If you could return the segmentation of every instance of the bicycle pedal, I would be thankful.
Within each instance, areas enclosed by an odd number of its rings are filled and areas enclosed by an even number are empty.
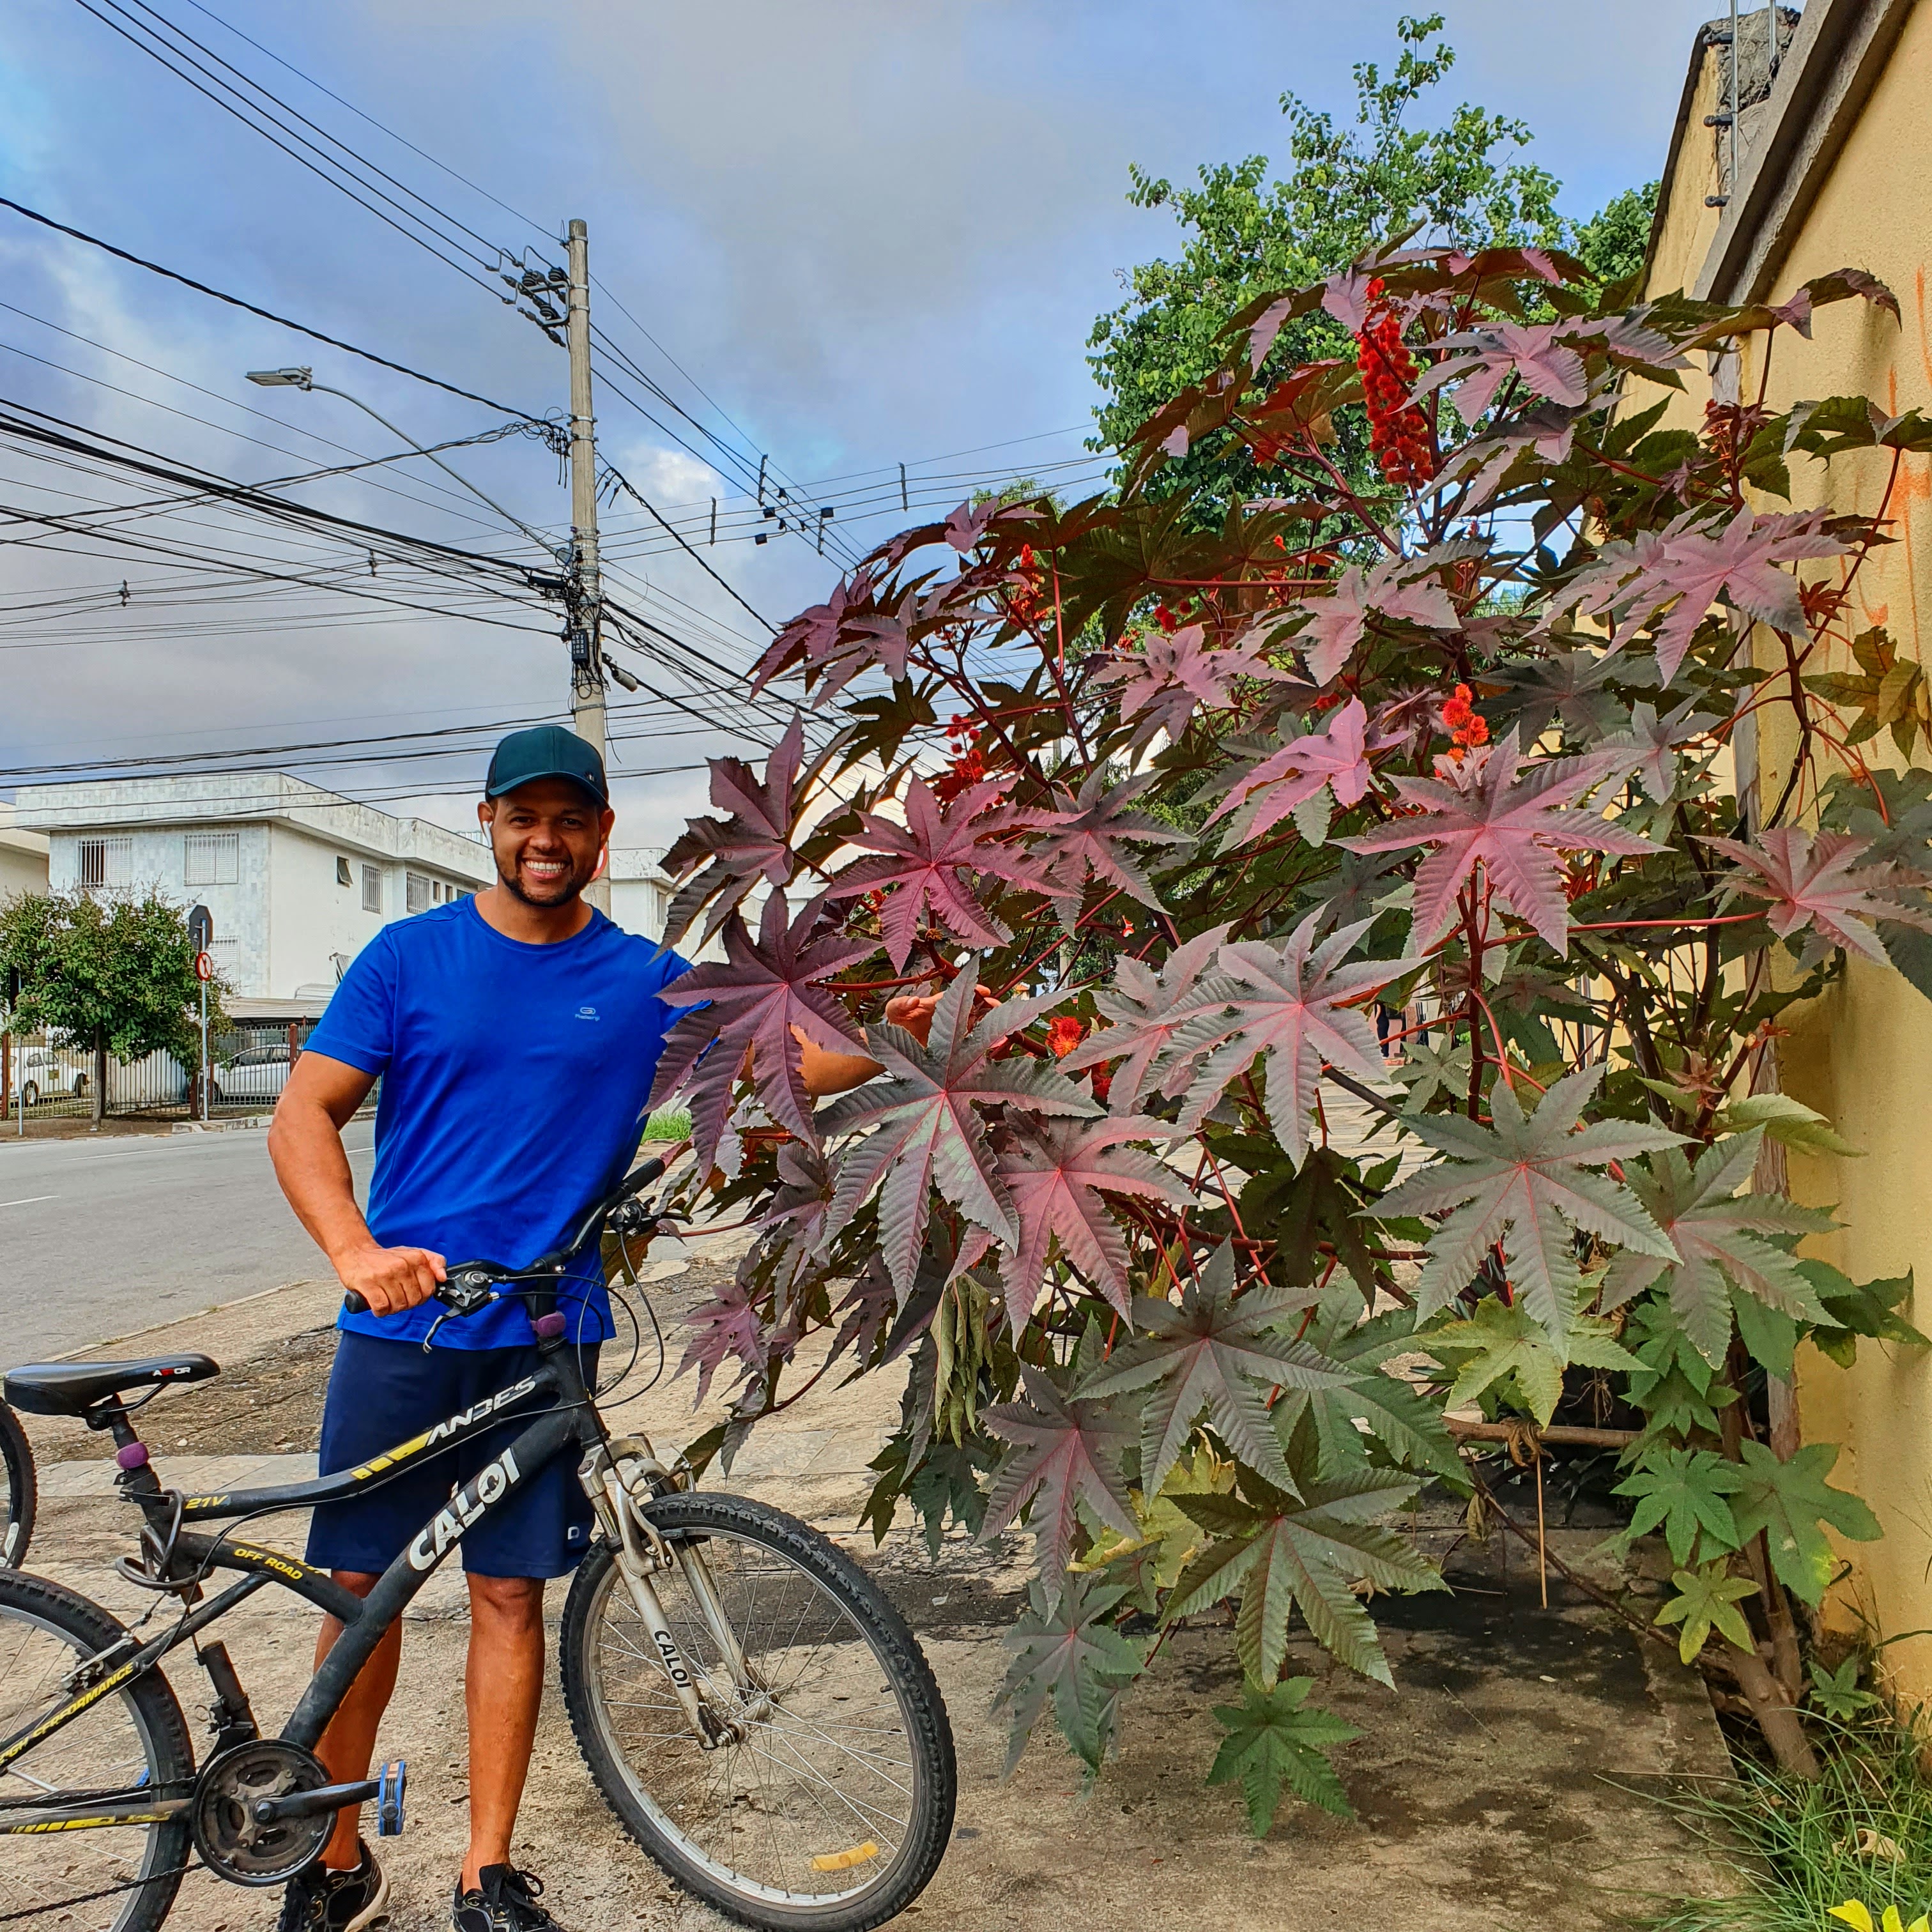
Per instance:
[[[378,1837],[389,1837],[400,1834],[404,1828],[404,1799],[406,1777],[406,1761],[399,1759],[384,1764],[380,1774],[377,1798]]]

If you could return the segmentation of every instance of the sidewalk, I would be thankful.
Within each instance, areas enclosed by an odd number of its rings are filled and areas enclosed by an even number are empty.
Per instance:
[[[844,1388],[832,1381],[754,1435],[728,1480],[714,1471],[710,1484],[752,1493],[819,1523],[875,1573],[916,1628],[942,1683],[958,1742],[962,1779],[956,1844],[917,1912],[930,1932],[1060,1932],[1243,1924],[1278,1932],[1425,1922],[1432,1932],[1601,1932],[1636,1925],[1667,1894],[1722,1888],[1700,1851],[1645,1795],[1682,1779],[1727,1777],[1729,1764],[1700,1681],[1552,1577],[1547,1612],[1520,1556],[1462,1547],[1450,1561],[1456,1595],[1378,1600],[1398,1690],[1354,1678],[1301,1638],[1288,1668],[1318,1679],[1314,1697],[1363,1730],[1338,1758],[1359,1818],[1348,1822],[1289,1802],[1266,1840],[1250,1840],[1234,1789],[1202,1786],[1219,1739],[1210,1708],[1239,1694],[1230,1631],[1180,1631],[1126,1707],[1120,1758],[1087,1792],[1076,1762],[1044,1730],[1003,1784],[1004,1718],[990,1709],[1024,1586],[1025,1539],[1010,1535],[984,1549],[950,1538],[935,1564],[903,1523],[877,1552],[855,1520],[873,1478],[866,1466],[896,1421],[901,1376],[889,1372]],[[164,1479],[218,1488],[310,1469],[337,1290],[308,1282],[142,1336],[115,1354],[206,1349],[225,1364],[221,1378],[161,1397],[143,1425]],[[410,1832],[385,1850],[395,1875],[395,1932],[440,1932],[464,1832],[463,1582],[454,1565],[436,1576],[407,1614],[404,1676],[380,1748],[411,1762]],[[724,1922],[675,1893],[618,1829],[587,1780],[552,1682],[514,1856],[550,1879],[550,1900],[575,1932],[722,1927]],[[128,1529],[100,1439],[74,1426],[29,1420],[42,1465],[43,1506],[31,1563],[130,1616],[146,1606],[111,1571]],[[224,1621],[224,1635],[266,1726],[278,1724],[308,1676],[315,1619],[298,1599],[265,1592]],[[193,1876],[170,1923],[184,1932],[232,1932],[272,1922],[272,1903]],[[693,1414],[691,1380],[664,1384],[616,1413],[670,1451],[715,1419],[719,1401]],[[727,1262],[712,1254],[653,1285],[676,1364],[676,1318],[724,1279]],[[207,1692],[191,1660],[172,1673],[196,1731]],[[1552,1538],[1566,1561],[1586,1565],[1602,1532],[1575,1530]],[[304,1526],[295,1516],[262,1526],[270,1540],[299,1550]]]

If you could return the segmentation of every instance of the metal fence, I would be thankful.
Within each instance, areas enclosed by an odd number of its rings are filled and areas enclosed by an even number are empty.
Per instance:
[[[97,1058],[91,1048],[62,1043],[45,1034],[0,1034],[0,1096],[4,1096],[6,1130],[59,1118],[92,1118],[96,1108]],[[272,1111],[314,1022],[242,1022],[209,1040],[210,1080],[206,1110],[211,1118]],[[108,1054],[102,1110],[105,1116],[184,1119],[200,1118],[202,1110],[196,1066],[184,1066],[169,1053],[156,1052],[125,1064]]]

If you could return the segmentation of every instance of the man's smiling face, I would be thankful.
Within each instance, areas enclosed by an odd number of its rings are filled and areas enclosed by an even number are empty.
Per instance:
[[[601,807],[587,790],[568,780],[543,778],[519,787],[498,799],[482,800],[478,814],[490,842],[502,884],[511,895],[533,907],[554,908],[574,901],[595,875],[601,852],[614,822],[614,813]]]

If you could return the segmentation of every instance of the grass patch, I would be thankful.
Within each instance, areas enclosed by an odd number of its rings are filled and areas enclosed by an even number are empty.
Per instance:
[[[692,1118],[689,1112],[682,1109],[666,1108],[652,1114],[647,1120],[643,1134],[644,1141],[674,1142],[688,1138],[692,1130]]]
[[[1660,1932],[1836,1932],[1829,1909],[1850,1900],[1862,1901],[1877,1922],[1886,1905],[1894,1905],[1907,1924],[1932,1906],[1932,1791],[1919,1767],[1928,1742],[1924,1730],[1886,1720],[1838,1727],[1819,1742],[1824,1777],[1815,1786],[1764,1766],[1741,1763],[1738,1782],[1671,1802],[1671,1806],[1710,1846],[1714,1856],[1738,1869],[1742,1886],[1733,1898],[1684,1900],[1654,1922]]]

